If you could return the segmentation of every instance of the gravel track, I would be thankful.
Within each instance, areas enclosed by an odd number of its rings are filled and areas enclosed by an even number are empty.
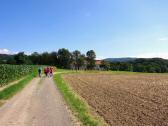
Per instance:
[[[71,126],[72,124],[71,118],[63,99],[57,88],[54,83],[53,79],[51,78],[45,78],[39,79],[41,78],[35,78],[20,92],[17,94],[3,105],[0,109],[0,126]]]

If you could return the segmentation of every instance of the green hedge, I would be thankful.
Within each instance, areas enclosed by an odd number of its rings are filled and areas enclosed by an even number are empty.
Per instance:
[[[16,80],[29,74],[34,71],[37,67],[38,66],[32,65],[8,65],[4,64],[6,65],[0,65],[0,86],[6,85],[7,84],[12,81]]]

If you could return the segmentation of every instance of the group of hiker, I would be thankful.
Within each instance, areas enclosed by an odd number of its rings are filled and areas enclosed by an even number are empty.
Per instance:
[[[40,78],[42,76],[42,72],[43,70],[46,77],[52,77],[53,75],[54,68],[52,67],[45,67],[45,69],[44,67],[42,71],[42,68],[40,68],[39,67],[38,72]]]

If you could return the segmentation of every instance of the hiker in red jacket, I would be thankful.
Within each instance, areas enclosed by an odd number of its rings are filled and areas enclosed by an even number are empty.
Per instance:
[[[53,67],[50,67],[50,77],[54,76],[53,75]]]
[[[47,78],[47,68],[44,68],[44,72]]]
[[[51,68],[47,67],[47,77],[50,77],[50,69]]]

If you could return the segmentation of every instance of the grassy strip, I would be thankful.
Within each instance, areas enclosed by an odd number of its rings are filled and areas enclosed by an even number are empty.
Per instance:
[[[15,84],[10,86],[9,87],[4,89],[5,90],[0,91],[0,100],[6,100],[10,98],[14,95],[19,91],[24,88],[27,83],[28,85],[28,81],[29,82],[35,77],[36,73],[33,73],[27,76],[27,77]]]
[[[61,92],[65,100],[73,111],[75,112],[76,116],[80,119],[83,124],[83,125],[88,126],[100,126],[102,125],[100,121],[95,119],[93,116],[91,116],[89,109],[84,101],[79,98],[79,96],[77,96],[74,92],[63,80],[61,76],[61,74],[56,74],[54,77],[54,79],[56,83],[58,88]]]
[[[0,107],[4,104],[1,100],[0,102]]]

